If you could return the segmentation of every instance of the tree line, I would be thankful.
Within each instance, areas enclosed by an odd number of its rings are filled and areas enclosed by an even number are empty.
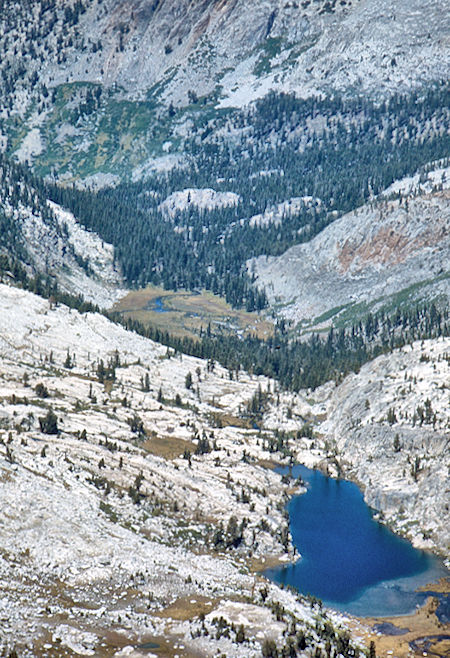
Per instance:
[[[136,320],[125,319],[117,312],[103,311],[80,296],[75,296],[60,290],[56,282],[49,277],[29,276],[21,264],[4,255],[0,255],[0,282],[9,276],[24,288],[56,303],[62,303],[81,312],[101,312],[109,319],[141,335],[182,353],[208,360],[208,368],[216,361],[228,369],[231,377],[236,377],[241,369],[257,375],[264,375],[278,380],[284,389],[295,391],[305,388],[315,388],[330,380],[340,381],[350,372],[358,372],[363,364],[382,354],[417,340],[450,335],[450,321],[448,307],[441,309],[433,303],[416,304],[413,308],[398,309],[389,314],[384,311],[369,313],[365,319],[349,328],[330,329],[325,338],[313,333],[307,340],[290,339],[282,322],[278,325],[274,335],[266,340],[250,335],[244,338],[229,334],[213,333],[209,328],[197,339],[176,336],[152,326],[145,326]]]

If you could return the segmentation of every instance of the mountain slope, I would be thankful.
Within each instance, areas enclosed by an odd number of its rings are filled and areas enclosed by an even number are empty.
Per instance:
[[[271,90],[294,93],[305,98],[312,95],[332,97],[337,91],[345,96],[378,99],[446,80],[449,62],[449,21],[444,0],[396,1],[395,9],[385,0],[305,0],[301,2],[258,0],[250,4],[240,1],[204,0],[173,2],[166,0],[101,0],[48,3],[30,0],[25,3],[5,3],[0,13],[0,87],[5,99],[0,126],[8,151],[50,173],[91,180],[90,175],[104,174],[94,180],[109,183],[124,175],[123,161],[140,175],[151,165],[168,168],[179,162],[178,146],[195,125],[207,122],[221,108],[243,107]]]
[[[163,655],[195,655],[260,656],[263,640],[272,638],[280,649],[290,642],[284,634],[295,618],[298,633],[307,633],[310,647],[323,646],[326,639],[315,620],[342,628],[344,619],[272,584],[256,572],[264,565],[293,557],[284,507],[289,484],[278,474],[260,465],[270,459],[269,437],[275,445],[276,437],[269,429],[263,442],[259,432],[248,428],[241,411],[268,380],[241,372],[238,381],[218,364],[183,356],[123,329],[95,313],[80,314],[63,306],[55,306],[29,292],[0,285],[0,497],[4,514],[0,521],[0,612],[8,621],[3,626],[0,649],[15,647],[21,656],[52,655],[122,656],[143,654],[138,645],[156,641]],[[193,383],[186,388],[188,372]]]
[[[329,457],[334,454],[342,465],[344,472],[363,484],[366,501],[374,508],[382,512],[386,520],[399,532],[407,535],[417,546],[438,549],[448,562],[450,551],[450,512],[448,502],[449,486],[449,433],[450,421],[448,404],[450,342],[448,338],[413,343],[389,355],[381,356],[362,367],[359,373],[348,376],[341,385],[331,392],[327,408],[327,419],[319,427],[328,442]],[[329,465],[334,469],[332,456]]]
[[[321,603],[268,582],[261,570],[294,559],[286,505],[289,496],[303,491],[301,483],[274,471],[272,465],[299,462],[362,482],[367,503],[416,545],[449,556],[448,461],[448,314],[450,234],[449,109],[450,20],[444,0],[129,0],[13,0],[0,6],[0,505],[5,512],[0,519],[0,654],[139,657],[149,650],[172,656],[230,656],[351,654],[367,643],[360,624],[323,609]],[[101,315],[62,306],[60,290],[106,308],[130,287],[138,289],[149,284],[194,294],[187,313],[196,313],[197,293],[206,288],[237,307],[265,313],[277,328],[266,342],[200,327],[198,335],[183,340],[133,322],[139,336]],[[441,631],[436,616],[413,637]],[[330,325],[337,327],[323,341],[319,333]],[[42,300],[21,286],[48,295]]]
[[[28,274],[49,278],[63,290],[102,307],[109,307],[125,292],[121,275],[115,264],[114,250],[112,246],[102,241],[95,233],[85,230],[76,220],[72,214],[49,200],[42,182],[33,176],[27,168],[18,166],[0,155],[0,251],[25,268]]]
[[[164,655],[209,655],[218,651],[228,656],[260,656],[263,640],[273,638],[278,648],[288,649],[293,617],[299,639],[305,632],[309,649],[324,648],[333,624],[338,645],[348,620],[265,580],[255,572],[273,558],[292,559],[284,509],[287,495],[302,489],[261,465],[274,458],[287,463],[289,456],[304,463],[341,471],[365,482],[365,498],[416,545],[446,551],[448,532],[446,443],[449,339],[440,338],[413,344],[364,366],[358,375],[350,375],[337,387],[333,384],[297,394],[276,391],[275,382],[240,371],[238,380],[217,364],[172,353],[165,348],[113,324],[100,315],[57,307],[29,292],[0,285],[0,496],[5,514],[0,522],[0,580],[3,594],[0,609],[8,622],[3,629],[0,648],[16,648],[25,657],[56,651],[58,655],[141,656],[140,644],[154,642]],[[243,411],[260,391],[269,391],[259,430],[247,429]],[[359,645],[365,629],[351,620],[355,643]],[[185,388],[189,372],[194,385]],[[237,633],[242,623],[245,640]],[[413,637],[424,635],[422,625]],[[426,399],[432,399],[431,417]]]
[[[378,200],[338,219],[309,242],[292,247],[279,257],[261,257],[249,263],[249,270],[255,274],[257,285],[265,288],[271,304],[277,308],[277,312],[295,324],[305,322],[310,326],[343,322],[351,316],[355,321],[371,309],[396,307],[399,303],[413,304],[418,301],[440,299],[447,304],[449,288],[450,250],[449,233],[450,222],[449,205],[450,194],[448,190],[395,200]]]
[[[247,260],[261,256],[278,256],[297,243],[309,240],[338,217],[368,202],[405,176],[412,176],[449,155],[448,87],[443,73],[449,53],[445,35],[447,17],[438,21],[441,2],[396,4],[395,13],[383,0],[287,3],[259,0],[250,7],[244,2],[194,2],[86,0],[64,5],[30,1],[25,5],[9,5],[2,10],[3,73],[0,77],[5,99],[0,124],[7,155],[28,163],[46,179],[67,186],[45,193],[115,249],[115,258],[129,286],[162,285],[166,288],[206,289],[225,297],[233,306],[260,311],[268,304],[266,292],[252,284],[253,272],[245,268]],[[320,316],[357,298],[365,303],[361,279],[347,279],[347,294],[338,294],[334,306],[307,303],[309,315]],[[396,53],[384,67],[378,58],[391,57],[385,39],[387,30],[396,35]],[[105,190],[93,195],[77,193],[69,183]],[[270,293],[272,301],[292,302],[291,292]],[[371,298],[383,295],[380,274]],[[258,282],[268,282],[258,264]],[[393,280],[387,294],[400,292]],[[422,30],[425,15],[431,40]],[[408,279],[414,286],[419,280],[415,274]],[[231,95],[240,94],[239,102],[230,101]]]
[[[296,87],[306,93],[312,90],[357,88],[377,94],[384,90],[398,90],[398,85],[408,88],[426,81],[445,79],[448,65],[448,18],[442,1],[413,2],[399,1],[394,7],[383,0],[361,0],[286,2],[279,0],[257,0],[250,5],[238,0],[182,0],[175,4],[167,0],[134,0],[130,3],[119,0],[95,0],[47,5],[34,0],[25,4],[11,3],[3,9],[2,22],[7,34],[5,51],[12,38],[19,38],[17,46],[24,49],[25,59],[23,65],[30,73],[38,69],[30,56],[30,39],[37,33],[41,38],[33,46],[37,55],[44,54],[46,66],[41,70],[39,82],[52,86],[66,82],[100,82],[106,86],[121,85],[132,98],[166,79],[168,96],[185,102],[188,89],[204,95],[215,91],[214,83],[218,83],[226,96],[232,91],[234,70],[253,72],[253,82],[273,70],[279,77],[269,76],[270,84]],[[47,57],[53,52],[57,59]],[[25,24],[25,16],[32,20]],[[426,28],[421,20],[426,17]]]

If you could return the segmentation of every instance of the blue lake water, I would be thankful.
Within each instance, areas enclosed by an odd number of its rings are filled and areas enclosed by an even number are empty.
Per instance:
[[[318,597],[327,605],[360,616],[386,616],[407,614],[423,603],[429,594],[415,591],[419,587],[436,581],[441,577],[450,575],[442,562],[427,552],[415,549],[409,542],[395,534],[373,519],[371,510],[364,502],[362,493],[356,485],[347,481],[328,478],[318,471],[298,465],[291,470],[294,477],[301,477],[307,485],[307,494],[293,497],[288,506],[293,542],[302,557],[297,563],[266,571],[266,575],[279,583],[290,584],[303,593],[308,593]]]

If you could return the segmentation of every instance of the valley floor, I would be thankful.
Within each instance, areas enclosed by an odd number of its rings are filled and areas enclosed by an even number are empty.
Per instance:
[[[366,499],[417,544],[442,552],[448,551],[448,512],[445,508],[448,448],[448,339],[419,343],[367,365],[338,386],[328,384],[315,391],[295,395],[279,391],[275,382],[241,372],[238,379],[219,365],[178,354],[109,322],[99,314],[80,314],[16,288],[0,285],[0,560],[0,616],[2,648],[16,648],[20,656],[137,656],[141,655],[188,656],[261,656],[261,646],[273,639],[279,648],[298,641],[299,632],[306,637],[305,655],[326,646],[328,621],[335,628],[334,644],[351,624],[353,644],[365,644],[363,624],[319,607],[314,600],[276,586],[258,573],[267,565],[294,559],[285,508],[287,496],[302,490],[296,482],[283,480],[268,464],[285,460],[289,452],[302,462],[344,472],[366,484]],[[260,430],[252,426],[245,409],[258,390],[271,391]],[[412,425],[411,411],[430,397],[436,422]],[[297,433],[307,419],[316,426],[314,439],[298,438]],[[390,425],[384,418],[392,405],[398,420]],[[277,450],[281,429],[288,432],[281,452]],[[392,448],[395,434],[400,434],[401,451]]]

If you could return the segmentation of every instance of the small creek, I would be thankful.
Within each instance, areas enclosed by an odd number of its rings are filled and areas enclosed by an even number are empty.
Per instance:
[[[394,534],[387,528],[373,519],[372,512],[364,501],[362,494],[356,484],[343,480],[337,480],[324,476],[321,472],[298,465],[292,468],[292,476],[302,478],[307,487],[307,493],[292,498],[288,506],[293,542],[302,557],[297,563],[266,571],[266,575],[277,582],[291,585],[304,594],[308,593],[318,597],[326,604],[336,609],[360,616],[388,616],[409,614],[425,601],[430,592],[416,592],[417,588],[435,582],[442,577],[449,577],[450,573],[439,559],[427,552],[415,549],[408,541]],[[448,595],[435,595],[444,603]],[[289,472],[288,467],[280,472]]]
[[[151,301],[147,307],[147,310],[153,311],[159,313],[163,313],[168,312],[173,309],[170,309],[166,308],[164,304],[164,298],[162,297],[157,297]]]

